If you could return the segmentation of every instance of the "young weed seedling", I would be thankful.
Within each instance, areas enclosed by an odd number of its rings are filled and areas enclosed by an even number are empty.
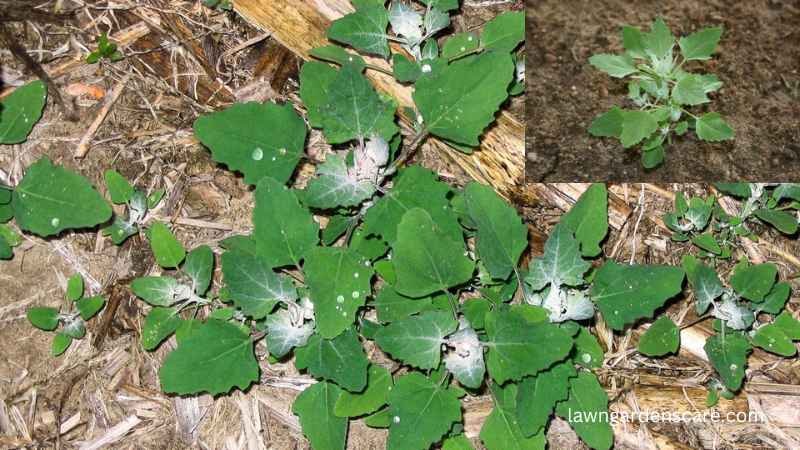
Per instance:
[[[67,280],[66,297],[68,304],[65,308],[41,307],[30,308],[27,312],[27,318],[33,326],[45,331],[51,331],[56,333],[53,339],[51,349],[53,356],[58,356],[64,353],[69,347],[74,339],[82,339],[86,333],[85,323],[97,314],[105,306],[105,299],[100,295],[86,297],[83,279],[80,274],[76,274]]]
[[[103,32],[97,39],[98,47],[87,56],[86,61],[90,64],[95,64],[104,58],[113,63],[121,60],[125,57],[118,49],[116,44],[109,41],[107,33]]]
[[[145,192],[134,188],[120,173],[114,170],[107,170],[104,175],[107,188],[113,204],[127,206],[127,218],[115,215],[113,222],[102,230],[104,235],[110,236],[114,244],[120,245],[129,237],[137,233],[141,224],[145,222],[148,211],[156,207],[164,196],[164,189],[157,190],[148,196]]]
[[[655,168],[663,162],[665,155],[665,145],[671,143],[673,134],[680,136],[692,129],[700,140],[713,142],[731,139],[735,136],[733,130],[717,112],[698,113],[696,107],[710,102],[708,94],[721,89],[722,83],[715,75],[690,73],[686,69],[686,63],[693,61],[704,61],[710,59],[723,32],[721,27],[707,28],[678,39],[679,53],[675,54],[675,37],[661,18],[655,20],[649,32],[643,32],[634,27],[626,26],[621,30],[625,51],[622,55],[606,54],[593,55],[589,60],[591,65],[615,78],[628,78],[628,97],[634,108],[621,108],[616,106],[595,118],[588,131],[594,136],[618,138],[625,149],[641,144],[641,163],[647,169]]]

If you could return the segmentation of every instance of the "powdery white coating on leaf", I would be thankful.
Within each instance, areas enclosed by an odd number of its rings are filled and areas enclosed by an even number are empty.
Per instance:
[[[305,345],[309,338],[313,333],[313,323],[295,319],[290,311],[285,309],[281,309],[266,317],[266,321],[268,332],[266,339],[269,353],[273,356],[277,358],[283,357],[293,348]]]
[[[444,359],[446,368],[452,373],[458,381],[468,387],[477,388],[482,383],[485,372],[483,353],[483,349],[476,333],[473,329],[462,322],[462,327],[447,339],[448,347],[452,347],[447,353]]]
[[[395,33],[407,39],[408,42],[413,45],[421,40],[423,36],[422,28],[423,24],[423,18],[421,14],[416,11],[409,5],[401,1],[394,0],[389,8],[389,22],[391,23],[392,29]]]

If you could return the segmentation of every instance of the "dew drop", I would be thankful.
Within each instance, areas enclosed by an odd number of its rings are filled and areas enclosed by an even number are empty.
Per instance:
[[[263,157],[263,150],[259,147],[258,147],[253,150],[252,155],[251,155],[253,160],[258,161],[262,159]]]
[[[425,64],[421,67],[421,71],[424,73],[428,73],[431,72],[432,69],[430,65],[429,64]]]
[[[276,161],[276,157],[274,155],[271,159],[271,161]]]
[[[739,367],[735,364],[731,364],[730,366],[730,370],[733,371],[734,371]]]
[[[394,416],[393,419],[393,421],[395,424],[400,423],[400,417],[398,416]]]
[[[474,38],[472,37],[474,36],[469,36],[467,40],[470,42],[472,42]]]
[[[359,278],[360,274],[357,272],[355,272],[353,276],[355,277],[353,278]]]
[[[279,154],[281,155],[285,155],[287,153],[287,149],[285,148],[280,148],[278,151]]]
[[[360,294],[358,291],[353,291],[352,294],[352,298],[356,299],[359,298]]]
[[[466,48],[465,47],[461,47],[460,50],[461,52],[465,52],[466,50]]]
[[[582,360],[585,364],[589,364],[592,360],[592,356],[587,353],[584,353],[581,358],[582,358]]]
[[[54,227],[58,227],[59,223],[60,223],[60,219],[58,218],[53,218],[51,221],[51,225]]]
[[[343,303],[344,301],[344,297],[342,295],[338,295],[336,299],[338,303]]]

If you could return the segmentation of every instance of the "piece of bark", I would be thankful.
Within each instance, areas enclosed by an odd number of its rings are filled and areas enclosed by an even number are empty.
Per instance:
[[[269,84],[275,93],[280,93],[284,90],[289,79],[298,76],[299,58],[288,49],[273,39],[269,39],[264,43],[258,45],[258,58],[255,65],[254,72],[254,77],[263,77]]]
[[[275,39],[303,59],[309,59],[309,50],[327,44],[326,31],[331,21],[353,11],[349,0],[237,0],[234,4],[235,11],[257,28],[270,32]],[[492,186],[502,195],[509,197],[517,189],[524,176],[524,125],[506,112],[500,112],[495,123],[482,136],[480,149],[470,155],[464,154],[433,138],[427,140],[426,147],[434,149],[455,163],[474,179]],[[400,104],[400,114],[404,113],[401,107],[413,105],[411,87],[400,84],[393,77],[368,69],[367,74],[378,89],[394,97]],[[376,58],[366,57],[367,63],[385,68],[389,67],[386,61]],[[410,128],[410,118],[402,116],[403,127],[408,132]]]

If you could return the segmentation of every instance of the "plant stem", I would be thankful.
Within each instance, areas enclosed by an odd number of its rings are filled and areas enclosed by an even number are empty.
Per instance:
[[[404,148],[393,163],[389,167],[385,173],[392,173],[412,157],[421,146],[425,140],[429,136],[429,132],[424,128],[414,135],[409,145]]]
[[[372,64],[366,64],[365,67],[367,69],[373,70],[390,76],[394,76],[393,72],[389,70],[383,68]]]

